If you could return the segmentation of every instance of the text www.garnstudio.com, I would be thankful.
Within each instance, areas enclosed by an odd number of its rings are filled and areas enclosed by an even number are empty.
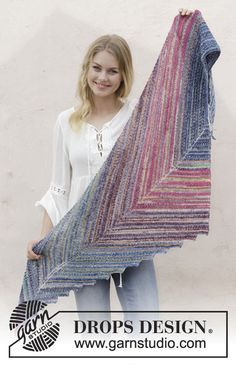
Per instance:
[[[166,337],[162,337],[157,340],[150,339],[146,338],[142,339],[111,340],[113,339],[107,340],[85,340],[87,339],[79,340],[74,340],[75,347],[78,349],[107,349],[110,351],[114,351],[118,349],[134,349],[138,348],[151,349],[171,349],[176,348],[201,349],[206,348],[206,340],[182,340],[178,341],[167,339]]]

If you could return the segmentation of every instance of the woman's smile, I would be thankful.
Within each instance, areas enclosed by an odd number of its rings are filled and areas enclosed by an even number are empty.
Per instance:
[[[104,89],[110,86],[111,85],[108,85],[94,81],[95,85],[100,89]]]

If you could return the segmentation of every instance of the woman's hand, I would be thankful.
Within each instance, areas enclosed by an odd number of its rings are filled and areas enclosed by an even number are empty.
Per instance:
[[[34,253],[32,249],[34,245],[40,241],[41,240],[32,240],[28,243],[27,250],[27,258],[30,260],[37,260],[41,258],[41,255],[38,255]]]
[[[180,15],[185,16],[185,15],[189,15],[194,12],[192,10],[180,8],[179,11]]]

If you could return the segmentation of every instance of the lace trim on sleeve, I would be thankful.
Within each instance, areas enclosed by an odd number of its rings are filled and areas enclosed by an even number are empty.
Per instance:
[[[67,194],[67,190],[61,186],[53,184],[51,184],[50,187],[50,191],[59,196],[66,196]]]

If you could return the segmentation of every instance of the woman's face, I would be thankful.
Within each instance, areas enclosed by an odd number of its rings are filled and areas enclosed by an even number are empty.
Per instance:
[[[108,52],[104,50],[97,53],[94,57],[90,64],[87,76],[87,80],[90,87],[92,91],[96,96],[105,97],[114,93],[119,87],[122,80],[121,74],[118,63],[117,59],[113,55]]]

